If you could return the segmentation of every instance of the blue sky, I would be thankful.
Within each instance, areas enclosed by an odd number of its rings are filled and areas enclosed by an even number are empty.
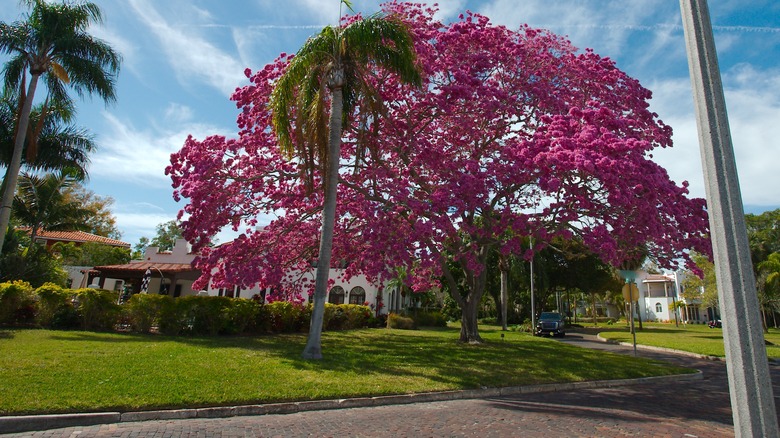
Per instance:
[[[96,0],[104,11],[105,24],[90,30],[122,54],[124,61],[118,83],[118,102],[106,108],[98,99],[80,102],[78,124],[94,132],[100,150],[92,156],[88,187],[98,194],[114,197],[113,211],[125,241],[135,244],[141,236],[153,237],[156,224],[173,219],[182,205],[172,201],[170,181],[163,173],[170,154],[181,147],[188,133],[200,139],[212,134],[235,136],[237,111],[229,96],[235,88],[246,84],[244,68],[259,69],[282,52],[294,53],[309,35],[338,20],[338,0],[164,0]],[[614,59],[621,68],[655,93],[651,106],[674,131],[675,148],[655,152],[655,160],[665,167],[675,181],[689,180],[693,196],[705,197],[686,56],[678,2],[673,0],[440,0],[440,19],[448,21],[467,9],[488,15],[493,22],[515,28],[524,23],[566,35],[578,48],[593,48],[598,54]],[[756,213],[780,207],[780,3],[773,0],[709,0],[746,212]],[[0,21],[9,22],[19,19],[23,11],[17,0],[0,0]],[[355,9],[368,13],[377,11],[379,2],[354,0]]]

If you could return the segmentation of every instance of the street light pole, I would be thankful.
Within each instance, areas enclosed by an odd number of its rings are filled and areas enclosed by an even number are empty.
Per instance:
[[[723,321],[723,334],[731,402],[736,436],[759,437],[780,436],[776,413],[753,271],[748,242],[741,196],[723,91],[708,8],[706,0],[680,0],[682,18],[694,99],[702,160],[719,299]]]
[[[531,327],[532,333],[536,333],[535,314],[534,287],[534,260],[535,254],[533,251],[533,237],[529,237],[529,246],[532,252],[532,257],[530,261],[530,284],[531,306]]]

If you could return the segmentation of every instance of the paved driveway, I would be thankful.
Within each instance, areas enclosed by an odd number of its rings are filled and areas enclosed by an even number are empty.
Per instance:
[[[633,386],[605,389],[592,389],[497,398],[424,403],[419,404],[304,412],[292,414],[237,417],[221,419],[196,419],[123,423],[14,434],[18,437],[306,437],[628,437],[734,437],[725,366],[723,362],[702,360],[683,356],[639,350],[640,356],[664,360],[703,370],[704,380],[681,383],[656,382],[646,386]],[[590,348],[606,349],[624,354],[633,354],[631,348],[593,342],[590,336],[572,333],[562,341]],[[775,394],[780,394],[780,366],[770,365]]]

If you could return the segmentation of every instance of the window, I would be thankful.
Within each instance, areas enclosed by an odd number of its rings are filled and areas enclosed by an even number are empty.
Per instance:
[[[365,303],[366,291],[361,287],[358,286],[353,288],[350,292],[349,297],[349,304],[356,304],[361,305]]]
[[[344,289],[340,286],[335,286],[330,290],[328,298],[328,302],[334,304],[344,304],[345,297],[345,293]]]
[[[663,305],[659,302],[655,304],[655,309],[657,313],[661,313],[663,309],[662,306]]]

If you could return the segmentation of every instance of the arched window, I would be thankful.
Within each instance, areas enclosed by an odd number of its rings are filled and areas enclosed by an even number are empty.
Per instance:
[[[345,293],[344,289],[340,286],[335,286],[330,290],[328,298],[328,302],[334,304],[343,304],[345,299]]]
[[[655,304],[656,311],[657,313],[661,313],[663,309],[662,306],[663,305],[659,302]]]
[[[351,289],[349,296],[349,304],[356,304],[361,305],[365,303],[366,293],[362,287],[358,286]]]

